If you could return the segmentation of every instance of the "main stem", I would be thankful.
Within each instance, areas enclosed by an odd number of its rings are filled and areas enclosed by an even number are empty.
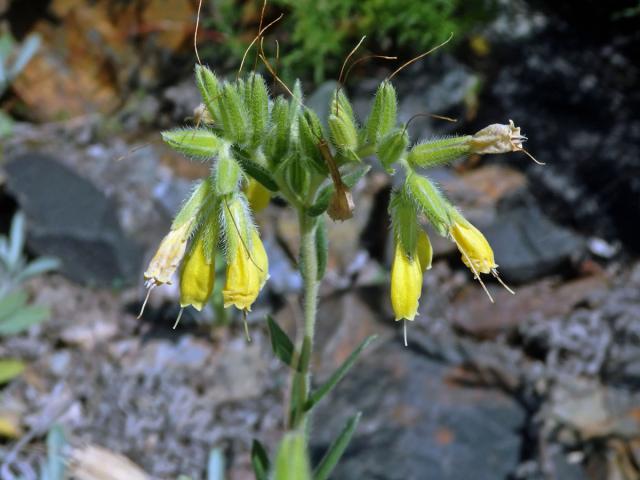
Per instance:
[[[309,349],[308,356],[310,359],[313,349],[318,296],[318,261],[316,249],[316,241],[315,237],[316,219],[307,215],[303,209],[299,209],[299,220],[301,236],[300,257],[300,268],[303,280],[304,288],[304,337],[303,341],[308,343]],[[304,394],[303,398],[307,398],[309,394],[311,385],[311,373],[309,367],[309,361],[307,361],[301,373],[304,375]],[[307,433],[309,428],[309,412],[301,412],[299,420]]]

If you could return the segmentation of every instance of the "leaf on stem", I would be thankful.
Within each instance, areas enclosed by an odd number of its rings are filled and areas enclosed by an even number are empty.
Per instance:
[[[256,480],[268,480],[268,477],[271,466],[267,451],[261,443],[255,438],[252,443],[251,454],[251,461]]]
[[[327,480],[348,446],[360,420],[361,416],[361,412],[357,413],[348,419],[343,429],[338,436],[329,447],[322,459],[313,472],[313,480]]]
[[[364,340],[349,356],[340,367],[336,370],[334,372],[327,381],[316,390],[311,393],[305,404],[305,411],[309,411],[311,409],[327,394],[335,387],[351,368],[360,354],[371,342],[377,338],[377,335],[371,335]]]

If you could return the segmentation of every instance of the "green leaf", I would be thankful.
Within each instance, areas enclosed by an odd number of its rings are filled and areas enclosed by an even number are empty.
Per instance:
[[[27,301],[27,294],[22,291],[18,291],[3,297],[5,298],[0,299],[0,326],[4,320],[4,319],[12,315],[25,306]]]
[[[222,451],[218,448],[213,448],[210,453],[208,458],[207,475],[207,480],[224,480],[225,476],[225,462],[224,457]]]
[[[259,164],[249,159],[247,155],[242,151],[240,149],[234,148],[234,155],[240,166],[245,173],[263,185],[264,187],[273,192],[277,192],[279,189],[278,185],[268,170]]]
[[[170,147],[183,154],[191,158],[205,160],[211,159],[217,154],[222,142],[219,137],[209,130],[204,128],[195,129],[189,128],[181,128],[163,132],[161,134],[162,138]]]
[[[275,463],[274,480],[311,480],[311,473],[304,434],[300,432],[290,432],[285,434],[279,448]]]
[[[377,338],[377,335],[372,335],[367,338],[354,350],[340,367],[336,370],[334,372],[327,381],[316,390],[311,393],[305,405],[305,411],[312,409],[318,402],[336,386],[351,368],[363,350],[373,341]]]
[[[293,367],[293,362],[295,354],[295,349],[293,344],[286,333],[283,331],[270,315],[267,315],[267,324],[270,335],[271,343],[274,354],[285,364]]]
[[[25,228],[25,217],[22,212],[18,212],[13,217],[10,230],[9,241],[9,245],[8,266],[10,271],[15,271],[21,263],[22,252],[24,247],[26,229]]]
[[[66,460],[63,454],[63,449],[65,448],[66,442],[64,431],[60,425],[55,424],[50,430],[47,436],[47,455],[45,475],[47,480],[63,480],[67,477],[65,475],[66,467]]]
[[[332,196],[335,190],[333,183],[331,182],[324,185],[318,192],[314,204],[308,208],[307,213],[311,216],[319,216],[327,210]],[[351,170],[342,174],[342,181],[349,189],[353,188],[361,178],[365,176],[371,167],[363,164],[358,164]]]
[[[267,451],[261,443],[255,438],[252,443],[251,456],[251,461],[256,480],[268,480],[268,477],[271,466]]]
[[[311,341],[309,337],[305,335],[303,342],[301,353],[297,363],[294,358],[295,371],[292,382],[290,405],[290,413],[289,424],[293,427],[297,427],[299,422],[302,418],[302,414],[305,409],[306,399],[306,372],[307,372],[311,354]]]
[[[317,223],[315,234],[315,239],[317,259],[317,278],[319,282],[323,278],[326,271],[328,256],[328,240],[326,223],[323,217],[320,218]]]
[[[361,412],[359,412],[349,418],[342,431],[330,446],[320,462],[315,469],[313,475],[313,480],[327,480],[348,446],[360,420],[361,416]]]
[[[57,258],[49,257],[40,257],[26,265],[26,267],[21,270],[17,277],[18,281],[22,282],[28,279],[56,269],[60,268],[61,262]]]
[[[0,359],[0,386],[8,382],[14,378],[20,375],[24,370],[26,366],[24,362],[16,359]]]
[[[49,311],[45,307],[35,306],[29,306],[21,309],[3,320],[0,324],[0,336],[7,336],[16,334],[26,330],[30,327],[47,319],[49,315]]]

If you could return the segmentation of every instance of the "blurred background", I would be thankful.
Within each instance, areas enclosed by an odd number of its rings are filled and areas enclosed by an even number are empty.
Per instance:
[[[435,262],[425,281],[419,316],[409,329],[409,348],[404,348],[389,305],[390,238],[387,205],[393,183],[372,158],[373,172],[355,190],[356,208],[353,220],[331,225],[329,271],[322,287],[315,368],[321,381],[370,333],[381,335],[316,416],[312,454],[319,459],[347,416],[360,409],[364,416],[354,440],[333,479],[628,480],[640,478],[640,67],[640,3],[636,1],[449,0],[271,0],[263,22],[286,15],[267,32],[264,47],[285,83],[301,77],[309,106],[325,111],[343,60],[363,35],[368,37],[354,59],[373,54],[398,56],[398,61],[370,59],[354,66],[344,85],[360,119],[365,119],[377,85],[402,62],[455,35],[450,44],[395,76],[401,121],[426,112],[456,118],[452,123],[420,115],[410,123],[411,139],[474,132],[489,124],[514,120],[529,138],[525,148],[547,165],[539,167],[523,154],[468,159],[431,172],[447,194],[490,239],[502,277],[518,291],[515,297],[489,282],[496,304],[491,304],[465,267],[452,243],[434,236]],[[144,295],[142,272],[193,181],[208,174],[208,165],[188,161],[161,145],[159,131],[193,123],[193,110],[200,102],[193,76],[197,0],[0,0],[0,479],[57,479],[57,451],[94,444],[131,459],[153,479],[204,478],[211,449],[226,462],[227,479],[252,479],[249,453],[254,436],[273,451],[281,434],[287,373],[271,352],[263,316],[268,313],[294,335],[302,281],[294,268],[297,246],[295,215],[276,200],[258,218],[269,254],[271,278],[249,318],[253,341],[246,343],[239,317],[221,308],[218,294],[202,315],[186,311],[179,328],[171,330],[178,311],[176,288],[156,288],[142,319],[135,319]],[[200,58],[220,75],[232,78],[260,23],[261,1],[203,0],[198,39]],[[248,54],[245,72],[256,66],[254,52]],[[272,93],[283,93],[274,81]]]

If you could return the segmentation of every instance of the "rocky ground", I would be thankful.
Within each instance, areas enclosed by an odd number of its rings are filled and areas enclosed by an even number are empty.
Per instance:
[[[409,348],[404,348],[388,302],[389,233],[386,210],[391,183],[377,168],[355,191],[355,218],[330,228],[331,255],[319,313],[318,352],[313,361],[320,382],[368,335],[378,333],[378,339],[315,417],[312,454],[319,459],[347,417],[357,410],[364,413],[357,435],[335,475],[335,479],[497,479],[629,480],[640,478],[640,265],[637,261],[638,176],[637,65],[628,52],[639,36],[622,28],[613,40],[594,37],[587,49],[581,41],[594,20],[569,25],[561,8],[496,22],[485,34],[495,47],[489,61],[445,54],[412,68],[398,80],[401,116],[405,121],[425,108],[461,119],[456,125],[421,118],[411,123],[414,137],[471,130],[513,117],[531,139],[528,148],[548,165],[534,166],[524,155],[489,161],[474,159],[432,172],[444,190],[489,237],[502,275],[518,292],[513,297],[496,283],[487,284],[496,302],[491,304],[446,239],[434,241],[435,265],[426,277],[419,318],[409,328]],[[191,80],[184,77],[119,111],[108,125],[101,115],[89,113],[70,121],[16,124],[13,137],[3,144],[1,219],[7,219],[19,207],[29,219],[28,245],[30,253],[62,258],[62,272],[33,280],[26,287],[33,301],[51,308],[51,319],[23,335],[2,339],[0,354],[27,360],[28,370],[0,392],[0,413],[16,418],[23,439],[0,443],[0,479],[22,472],[26,479],[44,455],[44,436],[53,424],[62,424],[73,446],[96,444],[129,457],[154,478],[203,477],[208,453],[214,446],[223,450],[230,479],[252,479],[249,451],[255,436],[273,451],[281,432],[287,373],[272,355],[263,315],[270,313],[293,336],[300,313],[298,300],[301,281],[291,263],[297,249],[295,216],[275,202],[259,219],[270,259],[271,280],[249,321],[253,340],[247,344],[238,318],[225,325],[209,310],[200,316],[186,315],[177,330],[170,329],[177,314],[177,292],[171,286],[155,290],[143,319],[135,320],[144,294],[140,273],[193,180],[209,173],[206,165],[185,161],[161,145],[156,130],[182,123],[200,101]],[[349,90],[361,118],[377,81],[362,79]],[[323,105],[323,86],[307,103]]]

